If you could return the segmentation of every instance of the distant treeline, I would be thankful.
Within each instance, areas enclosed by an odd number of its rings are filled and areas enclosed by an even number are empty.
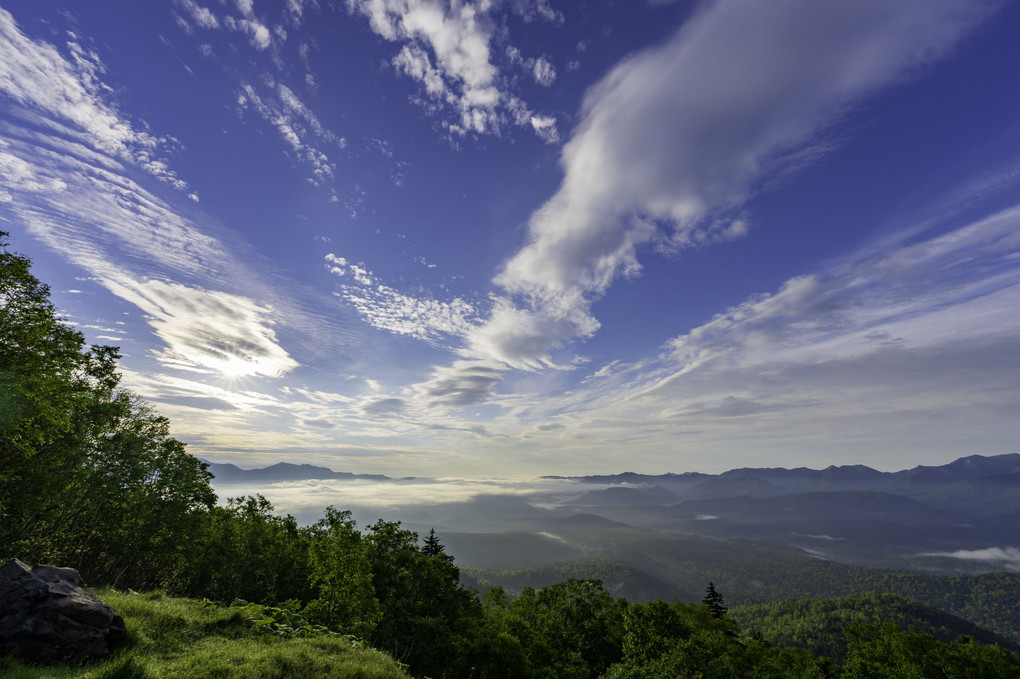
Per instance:
[[[712,605],[655,601],[635,604],[611,595],[598,580],[570,579],[538,589],[526,588],[512,600],[499,586],[479,595],[461,585],[458,568],[433,533],[423,540],[397,523],[381,520],[361,531],[346,512],[331,508],[312,526],[299,527],[292,516],[279,516],[263,497],[243,497],[218,506],[206,467],[169,434],[169,422],[119,385],[116,348],[85,345],[83,336],[57,317],[46,286],[31,275],[29,259],[7,250],[6,234],[0,233],[0,557],[77,567],[88,583],[228,601],[239,598],[300,611],[308,620],[363,637],[405,664],[416,677],[626,678],[693,677],[1020,677],[1020,662],[1002,647],[980,645],[967,638],[946,643],[922,631],[902,629],[893,623],[849,625],[839,667],[809,649],[770,645],[768,634],[744,634],[715,597]]]

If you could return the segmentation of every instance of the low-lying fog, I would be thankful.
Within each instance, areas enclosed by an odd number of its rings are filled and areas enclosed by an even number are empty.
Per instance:
[[[362,529],[381,519],[398,522],[422,535],[432,529],[453,539],[453,534],[521,532],[532,533],[557,543],[563,539],[549,528],[571,514],[598,515],[609,525],[727,539],[775,540],[785,542],[819,558],[868,562],[893,567],[921,560],[949,571],[968,563],[981,570],[1020,571],[1020,550],[995,518],[987,519],[980,530],[959,528],[937,521],[921,531],[913,514],[852,516],[852,507],[844,507],[831,517],[817,512],[758,506],[752,516],[746,516],[738,497],[713,501],[719,514],[700,511],[700,502],[692,502],[692,507],[669,506],[684,502],[685,497],[657,497],[656,506],[630,504],[616,495],[600,506],[600,492],[609,488],[640,492],[626,497],[641,500],[648,487],[641,484],[602,484],[559,478],[520,480],[451,478],[378,480],[361,478],[276,481],[212,482],[222,504],[229,498],[261,494],[274,505],[276,514],[292,514],[302,526],[316,522],[329,504],[349,512]],[[733,511],[728,511],[726,500],[733,502]]]
[[[351,511],[360,526],[370,525],[380,518],[417,524],[431,520],[457,524],[460,529],[470,529],[470,519],[499,514],[526,512],[532,507],[549,509],[592,490],[607,487],[562,479],[516,480],[440,478],[428,479],[375,481],[362,479],[348,481],[335,479],[288,481],[268,483],[212,483],[223,504],[229,498],[260,493],[273,503],[278,513],[293,515],[302,526],[313,523],[321,517],[324,508],[330,505]]]

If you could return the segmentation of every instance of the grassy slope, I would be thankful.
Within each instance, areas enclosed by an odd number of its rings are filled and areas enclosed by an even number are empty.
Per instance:
[[[0,675],[8,679],[33,679],[75,677],[95,679],[216,678],[220,679],[304,677],[376,679],[406,679],[409,675],[388,655],[373,649],[357,649],[342,638],[324,636],[287,639],[254,628],[252,621],[239,609],[203,605],[201,601],[165,597],[158,593],[140,594],[101,590],[95,593],[124,616],[129,635],[108,659],[76,665],[31,665],[0,657]]]

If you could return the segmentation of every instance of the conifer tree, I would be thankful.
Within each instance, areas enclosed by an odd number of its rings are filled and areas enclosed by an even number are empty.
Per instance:
[[[708,606],[709,611],[713,618],[719,619],[726,615],[728,609],[724,604],[723,596],[715,589],[714,582],[710,582],[706,590],[706,594],[702,602]]]
[[[431,528],[428,536],[425,540],[421,551],[425,556],[437,556],[445,551],[445,547],[440,542],[435,533],[434,528]]]

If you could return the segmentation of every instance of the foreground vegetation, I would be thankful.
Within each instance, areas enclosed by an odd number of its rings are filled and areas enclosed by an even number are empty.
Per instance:
[[[634,605],[611,596],[595,581],[572,580],[538,590],[529,590],[511,602],[496,588],[484,596],[486,615],[475,621],[484,634],[474,635],[476,665],[447,668],[440,677],[603,677],[607,679],[672,679],[676,677],[781,679],[804,678],[935,677],[1009,679],[1020,675],[1020,662],[1001,647],[977,645],[968,638],[946,643],[915,629],[905,631],[892,622],[871,625],[853,621],[837,635],[843,650],[839,666],[805,648],[773,647],[759,635],[745,636],[725,611],[720,594],[708,605],[657,601]],[[103,589],[96,593],[124,615],[129,634],[109,658],[70,665],[41,665],[0,657],[0,675],[12,679],[56,679],[75,677],[96,679],[304,677],[378,679],[409,677],[404,666],[360,641],[310,624],[285,610],[240,602],[228,607],[201,600],[176,598],[157,592],[142,594]],[[790,615],[789,609],[783,623],[801,631],[819,620],[812,615]],[[807,643],[828,639],[830,630],[806,637]],[[836,610],[842,602],[832,602],[828,610]]]
[[[71,677],[93,679],[144,679],[160,677],[241,679],[279,677],[315,677],[325,679],[398,679],[408,677],[406,671],[386,654],[359,645],[341,636],[316,631],[303,637],[277,633],[257,625],[260,616],[245,608],[210,605],[199,600],[172,598],[158,592],[146,594],[128,593],[111,590],[98,590],[97,595],[123,614],[129,634],[109,658],[70,666],[37,665],[0,657],[0,675],[10,679],[34,679]]]
[[[0,232],[0,558],[75,566],[89,585],[167,593],[146,595],[100,592],[128,621],[129,639],[109,660],[73,667],[39,668],[0,658],[4,676],[156,677],[161,676],[325,676],[350,677],[401,676],[403,662],[413,676],[554,679],[714,677],[1020,677],[1020,663],[1008,651],[963,640],[944,643],[925,633],[888,624],[850,625],[841,667],[807,649],[782,647],[741,631],[716,596],[705,604],[655,601],[632,604],[609,593],[599,580],[570,578],[538,589],[527,586],[513,599],[499,586],[479,595],[461,585],[459,570],[433,533],[425,539],[393,522],[381,521],[361,530],[347,512],[330,507],[314,525],[300,528],[292,516],[279,516],[262,496],[232,499],[218,506],[206,467],[169,434],[169,422],[119,385],[116,348],[84,345],[84,337],[57,318],[46,287],[30,274],[30,261],[7,250]],[[238,598],[291,611],[284,613],[225,607]],[[351,635],[390,656],[355,648]],[[201,598],[219,603],[211,607],[196,602]]]

